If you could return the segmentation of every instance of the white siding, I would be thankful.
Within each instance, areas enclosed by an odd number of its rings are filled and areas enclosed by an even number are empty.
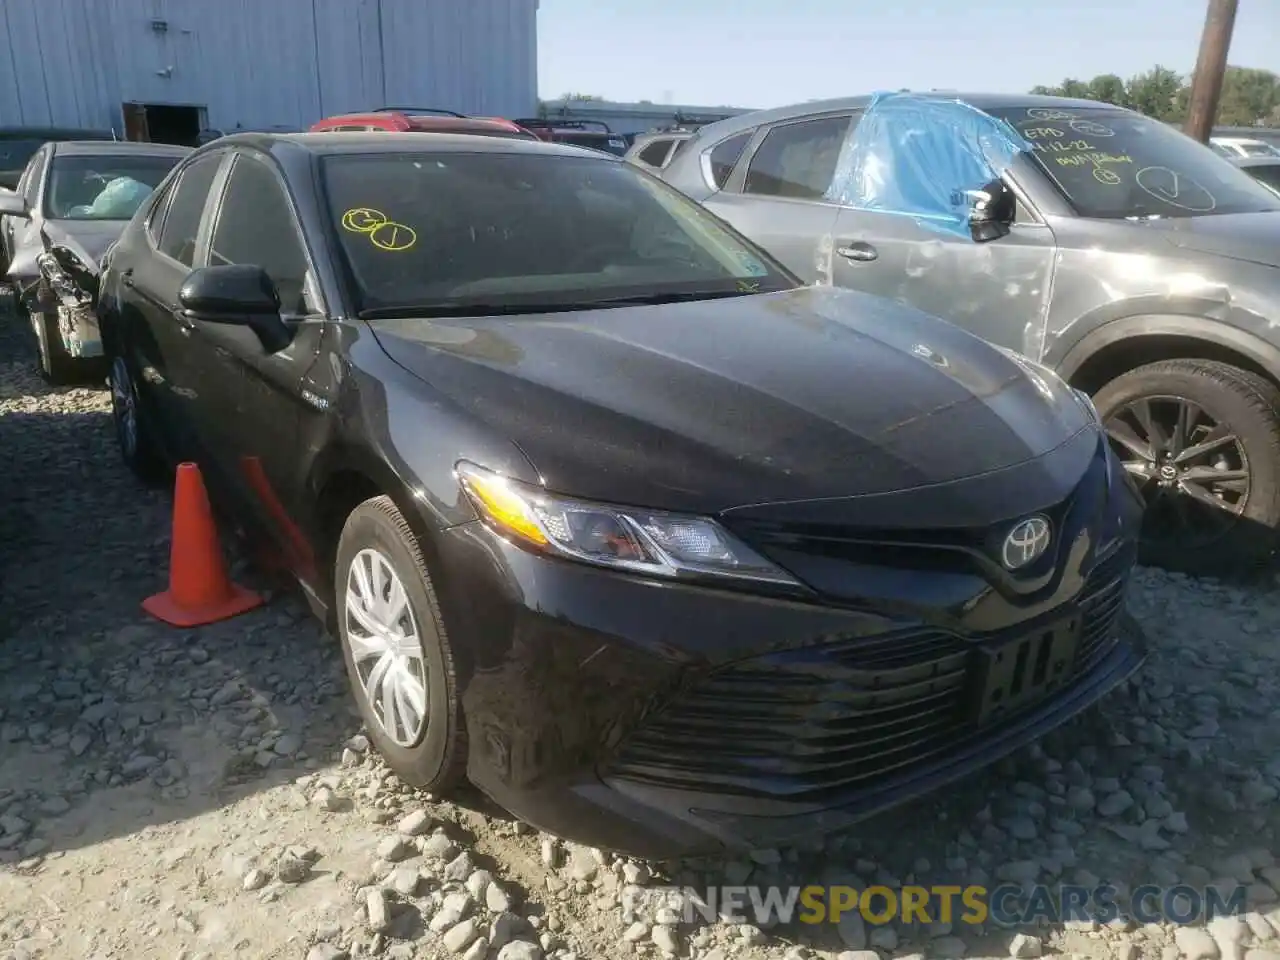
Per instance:
[[[304,128],[324,116],[386,105],[434,106],[482,115],[525,116],[536,110],[536,0],[0,0],[0,126],[49,125],[122,128],[122,101],[204,106],[211,126],[222,129]],[[152,20],[166,23],[164,31],[153,29]]]

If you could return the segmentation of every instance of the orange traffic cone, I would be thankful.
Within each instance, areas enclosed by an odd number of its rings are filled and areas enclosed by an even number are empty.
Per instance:
[[[225,620],[260,606],[264,602],[260,596],[233,583],[228,576],[208,498],[198,466],[193,463],[182,463],[177,469],[172,530],[169,589],[146,599],[142,605],[145,611],[163,622],[180,627],[193,627]]]

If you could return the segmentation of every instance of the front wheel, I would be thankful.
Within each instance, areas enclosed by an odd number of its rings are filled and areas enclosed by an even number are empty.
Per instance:
[[[1178,359],[1144,365],[1111,381],[1093,397],[1115,451],[1146,501],[1139,554],[1143,563],[1196,575],[1248,573],[1270,559],[1280,527],[1280,390],[1259,375],[1216,361]]]
[[[335,568],[335,602],[337,626],[352,690],[373,742],[396,776],[409,785],[442,795],[461,782],[466,762],[466,738],[458,696],[453,654],[431,575],[419,543],[391,498],[381,495],[361,503],[348,517],[339,540]]]
[[[149,486],[159,485],[166,478],[165,461],[140,410],[139,396],[124,358],[118,355],[112,360],[109,376],[113,423],[122,460],[133,474]]]

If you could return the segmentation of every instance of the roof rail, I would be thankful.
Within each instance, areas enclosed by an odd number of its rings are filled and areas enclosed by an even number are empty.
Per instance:
[[[585,129],[589,127],[594,127],[605,133],[613,132],[607,123],[602,121],[552,118],[529,118],[514,120],[518,124],[527,128],[556,129]]]
[[[392,112],[408,114],[428,114],[461,118],[467,118],[467,114],[440,108],[400,106],[383,106],[375,108],[373,112]]]

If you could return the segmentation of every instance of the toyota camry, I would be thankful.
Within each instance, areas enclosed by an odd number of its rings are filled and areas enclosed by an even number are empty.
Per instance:
[[[1087,400],[1048,370],[916,310],[852,291],[807,286],[713,215],[632,164],[573,146],[493,138],[381,134],[232,135],[197,150],[168,177],[126,229],[104,272],[100,309],[122,457],[141,477],[162,478],[173,462],[197,461],[215,501],[243,532],[272,546],[341,643],[354,695],[377,749],[405,782],[442,794],[465,778],[523,819],[555,834],[645,857],[780,842],[842,827],[982,767],[1096,702],[1140,667],[1143,639],[1122,613],[1141,507]]]

